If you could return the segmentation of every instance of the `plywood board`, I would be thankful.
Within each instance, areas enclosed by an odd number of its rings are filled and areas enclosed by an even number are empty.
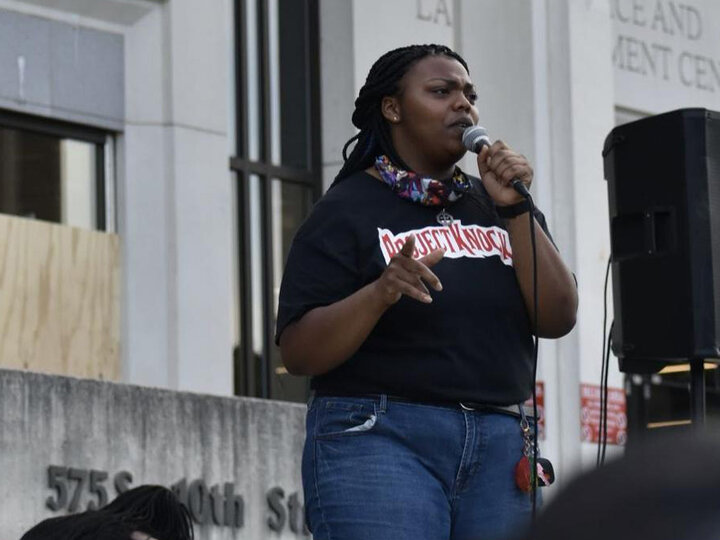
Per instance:
[[[0,366],[11,368],[118,381],[120,374],[119,339],[120,331],[120,261],[119,240],[116,235],[27,219],[0,215]]]

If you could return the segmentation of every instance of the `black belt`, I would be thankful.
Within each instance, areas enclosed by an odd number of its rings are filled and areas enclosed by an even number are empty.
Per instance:
[[[386,395],[387,401],[423,405],[437,406],[467,411],[488,412],[507,414],[520,418],[522,417],[520,406],[527,418],[534,420],[533,407],[519,404],[503,405],[464,401],[428,400],[421,400],[409,398],[404,396]],[[381,394],[355,394],[321,393],[313,392],[314,397],[340,398],[344,397],[366,399],[379,399]]]

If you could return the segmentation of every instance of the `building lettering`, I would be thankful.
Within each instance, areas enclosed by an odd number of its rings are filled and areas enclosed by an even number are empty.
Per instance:
[[[699,40],[702,36],[703,28],[701,12],[697,7],[668,0],[611,0],[611,17],[623,24],[629,24],[641,28],[647,28],[673,36],[680,36],[689,40]]]
[[[666,80],[670,80],[670,59],[673,50],[668,46],[655,43],[650,44],[632,37],[619,35],[613,50],[613,62],[616,67],[628,71],[644,75],[649,75]]]
[[[417,4],[417,8],[416,15],[417,19],[430,22],[437,24],[444,24],[447,26],[451,26],[452,24],[450,12],[448,5],[447,0],[416,0]]]
[[[93,510],[103,507],[111,501],[106,484],[111,481],[117,495],[130,490],[134,475],[127,471],[121,471],[111,476],[107,471],[52,465],[47,468],[47,486],[51,493],[45,500],[45,506],[53,512],[66,511],[71,513],[86,510]],[[235,492],[235,483],[229,482],[208,486],[204,479],[198,478],[191,481],[183,477],[169,487],[187,509],[193,521],[199,525],[211,525],[236,529],[244,528],[245,521],[245,502],[243,496]],[[298,492],[293,492],[287,495],[283,487],[275,486],[268,490],[265,496],[268,510],[267,525],[271,530],[280,533],[287,528],[297,535],[310,536],[304,517],[304,506]]]
[[[309,535],[310,533],[306,525],[304,517],[304,507],[299,498],[299,494],[295,492],[289,495],[285,504],[285,491],[280,487],[273,487],[267,493],[267,501],[270,512],[267,522],[270,529],[276,532],[281,533],[285,527],[286,523],[291,531],[296,534],[300,534]]]
[[[674,82],[688,88],[710,93],[720,93],[720,59],[698,49],[702,45],[698,42],[704,35],[704,24],[712,26],[703,12],[696,5],[668,0],[610,0],[610,17],[616,21],[616,34],[612,52],[612,61],[616,69],[665,82]],[[645,29],[641,37],[632,29]],[[688,46],[678,46],[678,40],[683,40]],[[674,40],[666,42],[668,36],[673,36]],[[647,37],[657,33],[657,39]]]

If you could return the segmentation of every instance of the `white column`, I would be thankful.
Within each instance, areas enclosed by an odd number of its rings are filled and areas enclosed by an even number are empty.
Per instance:
[[[233,49],[227,20],[232,14],[229,0],[223,0],[201,10],[193,0],[175,0],[161,6],[128,33],[126,63],[128,74],[127,108],[128,126],[124,143],[124,223],[127,293],[125,362],[128,381],[217,394],[232,394],[232,333],[231,329],[232,217],[229,120],[228,94],[231,90],[232,74],[228,57]]]
[[[548,3],[547,16],[549,107],[549,120],[551,139],[552,194],[556,237],[578,279],[580,306],[576,328],[570,336],[559,342],[556,368],[559,387],[557,408],[559,415],[561,461],[570,473],[595,462],[596,445],[580,442],[580,408],[579,387],[581,383],[599,384],[602,346],[602,331],[603,281],[609,250],[609,233],[606,184],[603,175],[602,150],[604,139],[614,124],[614,90],[612,60],[612,30],[608,2],[602,1],[555,0]]]

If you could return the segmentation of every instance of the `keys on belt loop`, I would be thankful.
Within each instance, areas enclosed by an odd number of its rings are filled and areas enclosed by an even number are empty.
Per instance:
[[[547,486],[554,482],[555,476],[554,470],[550,461],[545,458],[537,457],[537,463],[533,453],[534,437],[523,407],[519,405],[520,416],[521,416],[520,424],[523,442],[522,455],[515,468],[515,478],[517,487],[522,491],[529,494],[532,490],[533,482],[537,488]]]
[[[518,408],[521,420],[520,425],[523,432],[524,437],[529,434],[530,428],[524,408],[522,404],[518,404]]]

